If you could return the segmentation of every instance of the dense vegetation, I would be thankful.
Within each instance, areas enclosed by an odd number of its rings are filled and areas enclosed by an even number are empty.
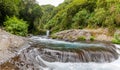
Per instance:
[[[119,20],[120,14],[120,0],[65,0],[62,4],[55,8],[54,7],[54,11],[53,11],[51,16],[53,17],[45,24],[44,23],[44,28],[47,29],[52,30],[50,31],[55,32],[67,29],[75,28],[75,29],[92,28],[100,28],[100,27],[104,28],[108,27],[111,32],[115,30],[116,28],[120,28],[120,18]]]
[[[9,18],[9,16],[7,19],[4,23],[6,31],[8,31],[13,34],[17,35],[26,36],[28,32],[27,29],[28,31],[28,26],[25,21],[19,19],[14,16],[14,17]]]
[[[43,13],[41,7],[37,4],[35,0],[0,0],[0,25],[1,27],[5,27],[6,30],[14,34],[19,35],[25,36],[28,32],[31,33],[33,33],[37,31],[37,25],[39,22],[40,18],[41,18]],[[19,20],[22,19],[24,20]],[[7,18],[8,17],[10,18]]]
[[[75,29],[92,28],[108,28],[110,32],[114,32],[115,29],[119,29],[120,27],[120,0],[66,0],[61,4],[57,7],[55,7],[51,5],[47,5],[39,6],[36,2],[36,0],[11,0],[13,1],[5,0],[0,0],[0,25],[3,26],[4,26],[4,23],[7,22],[6,17],[9,16],[10,18],[14,16],[17,17],[18,21],[20,19],[24,19],[21,21],[26,21],[26,22],[28,25],[28,31],[26,32],[36,34],[41,34],[45,33],[46,30],[50,30],[52,33],[68,29]],[[6,31],[8,27],[5,26]]]
[[[120,35],[116,34],[115,33],[114,38],[112,41],[113,43],[120,44]]]

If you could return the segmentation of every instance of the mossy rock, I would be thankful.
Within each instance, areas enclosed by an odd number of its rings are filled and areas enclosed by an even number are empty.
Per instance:
[[[120,41],[119,41],[115,39],[114,40],[113,38],[112,43],[119,44],[120,44]]]
[[[114,37],[115,38],[111,41],[116,44],[120,44],[120,37],[117,33],[116,35],[115,33]]]
[[[94,41],[95,39],[94,35],[93,37],[92,35],[90,38],[90,41]]]
[[[54,35],[49,36],[53,39],[57,39],[57,37],[58,36]]]
[[[76,39],[79,41],[85,41],[86,39],[86,37],[85,36],[81,36]]]

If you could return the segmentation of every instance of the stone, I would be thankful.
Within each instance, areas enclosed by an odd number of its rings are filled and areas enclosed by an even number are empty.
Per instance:
[[[22,46],[26,43],[27,39],[24,38],[24,37],[13,35],[5,31],[0,29],[0,64],[1,64],[8,60],[16,55],[16,51],[15,53],[16,48],[20,48]]]
[[[103,29],[99,28],[101,29],[86,29],[80,30],[82,29],[76,29],[66,30],[59,32],[55,34],[54,34],[57,38],[58,40],[60,38],[64,40],[74,41],[77,40],[80,36],[84,36],[88,42],[89,39],[90,41],[91,36],[96,38],[95,39],[95,40],[102,41],[112,41],[113,39],[113,37],[112,36],[108,36],[108,29]],[[120,33],[120,30],[117,30],[117,33]]]

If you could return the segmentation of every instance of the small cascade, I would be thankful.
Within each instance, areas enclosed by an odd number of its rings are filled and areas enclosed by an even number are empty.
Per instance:
[[[42,54],[40,54],[43,59],[44,57],[44,60],[52,62],[58,61],[56,62],[111,62],[117,59],[118,58],[118,54],[114,51],[109,50],[104,48],[100,49],[102,48],[98,48],[95,50],[91,50],[94,48],[91,49],[86,49],[88,50],[84,49],[79,49],[81,50],[75,49],[76,50],[72,49],[71,52],[68,48],[69,51],[63,51],[57,50],[45,49],[41,49],[40,52]]]
[[[36,41],[34,42],[38,44],[34,45],[34,47],[41,48],[39,49],[41,57],[47,61],[53,62],[57,61],[58,62],[111,62],[117,59],[118,57],[118,53],[116,51],[114,46],[110,44],[98,43],[88,43],[72,42],[60,41],[51,39],[39,38],[35,38],[35,36],[32,40]]]
[[[63,69],[68,70],[80,70],[78,69],[85,70],[90,70],[88,69],[93,70],[119,70],[120,66],[119,65],[120,59],[117,60],[111,63],[105,63],[107,62],[102,63],[88,62],[90,63],[76,62],[77,63],[73,62],[69,62],[65,63],[61,61],[62,62],[56,61],[45,61],[47,60],[43,57],[44,55],[45,54],[41,55],[41,50],[40,52],[39,48],[38,48],[31,47],[21,52],[21,54],[10,60],[8,60],[10,61],[4,64],[9,66],[13,67],[11,69],[15,68],[13,69],[18,70],[59,70]],[[67,54],[72,55],[67,57],[69,58],[73,57],[78,54],[69,53],[71,52],[68,53],[64,52],[65,53],[58,51],[55,51],[55,49],[54,52],[52,51],[54,50],[45,49],[44,48],[44,53],[45,51],[49,52],[47,51],[52,52],[54,53],[51,54],[55,55],[55,52],[57,52],[58,55],[58,52],[62,54],[62,53],[65,54],[61,56],[63,57],[69,55]],[[86,58],[83,53],[82,55],[81,53],[81,56],[84,60],[85,62],[85,58]],[[107,56],[110,53],[106,53]],[[4,66],[4,65],[0,67],[3,67],[4,69]],[[99,58],[94,57],[97,59]],[[64,59],[65,61],[65,58],[61,58]],[[86,54],[88,54],[87,52]],[[98,56],[98,53],[97,54]],[[59,59],[59,56],[58,57]],[[52,60],[52,57],[51,58]]]
[[[50,33],[50,31],[48,29],[46,32],[46,37],[49,37]]]
[[[96,43],[74,43],[62,41],[53,40],[49,39],[44,39],[40,38],[40,41],[37,37],[31,40],[34,40],[32,46],[28,48],[23,51],[20,52],[19,55],[18,55],[10,60],[4,64],[0,66],[0,70],[78,70],[82,69],[80,70],[119,70],[120,68],[120,64],[119,66],[120,60],[120,45],[115,45],[115,46],[110,44]],[[7,69],[6,69],[6,65],[7,65]]]

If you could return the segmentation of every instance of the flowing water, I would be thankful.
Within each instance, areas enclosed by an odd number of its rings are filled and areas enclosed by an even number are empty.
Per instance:
[[[49,37],[50,33],[50,31],[48,29],[46,32],[46,37]]]
[[[12,69],[17,70],[120,70],[120,56],[119,58],[120,52],[120,45],[114,45],[107,43],[94,42],[90,43],[80,42],[71,42],[61,41],[57,40],[49,39],[38,37],[35,36],[30,38],[33,43],[29,48],[21,52],[21,54],[20,54],[14,58],[10,60],[1,66],[1,70],[12,70]],[[9,69],[6,69],[6,64],[8,68]]]

